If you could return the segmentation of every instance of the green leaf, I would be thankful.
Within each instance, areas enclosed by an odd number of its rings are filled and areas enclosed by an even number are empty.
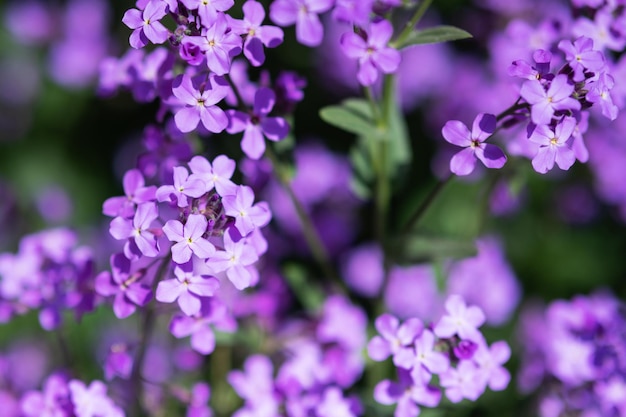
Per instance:
[[[461,259],[476,256],[477,252],[474,239],[461,238],[457,237],[448,237],[421,235],[411,237],[406,241],[405,254],[403,261],[410,263],[445,259]]]
[[[473,36],[470,33],[462,29],[452,26],[442,25],[413,32],[399,45],[397,45],[397,49],[402,49],[414,45],[438,43],[470,38]]]
[[[389,101],[387,110],[388,114],[390,150],[389,155],[389,162],[387,166],[389,170],[389,175],[392,179],[396,176],[401,168],[409,164],[412,160],[412,154],[409,135],[405,117],[400,108],[398,101],[394,99]],[[395,86],[391,87],[395,90]]]
[[[323,120],[332,125],[354,134],[361,135],[370,135],[377,130],[371,118],[366,115],[360,105],[356,107],[343,105],[333,105],[325,107],[320,110],[320,116]],[[354,100],[351,100],[352,104],[356,104]]]

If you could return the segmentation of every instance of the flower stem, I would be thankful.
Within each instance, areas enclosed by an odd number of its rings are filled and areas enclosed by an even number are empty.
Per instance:
[[[314,258],[323,271],[325,278],[330,280],[343,289],[343,282],[337,274],[332,266],[326,249],[310,217],[291,186],[288,176],[278,158],[270,146],[268,146],[265,151],[265,155],[271,162],[277,178],[287,193],[296,211],[302,226],[303,233]]]

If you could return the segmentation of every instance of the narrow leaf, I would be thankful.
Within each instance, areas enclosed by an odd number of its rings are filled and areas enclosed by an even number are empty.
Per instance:
[[[333,105],[320,109],[320,116],[323,120],[332,125],[354,134],[361,135],[370,135],[376,128],[370,119],[360,112],[343,105]]]
[[[452,26],[442,25],[413,32],[396,48],[401,49],[414,45],[439,43],[469,38],[473,37],[470,33],[462,29]]]

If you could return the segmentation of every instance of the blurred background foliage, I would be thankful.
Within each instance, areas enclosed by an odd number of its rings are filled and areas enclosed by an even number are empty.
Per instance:
[[[129,163],[129,156],[137,152],[140,133],[153,119],[158,108],[156,104],[138,104],[125,92],[110,98],[100,98],[95,93],[96,75],[84,86],[67,88],[52,79],[47,70],[48,47],[44,45],[26,45],[14,38],[4,24],[0,27],[0,223],[0,251],[14,251],[22,235],[53,225],[67,225],[83,231],[87,243],[90,230],[106,228],[108,223],[101,213],[102,202],[108,197],[122,194],[121,176]],[[490,233],[501,236],[509,260],[523,288],[524,300],[566,298],[602,287],[609,288],[622,298],[626,295],[626,235],[623,222],[612,207],[593,197],[593,215],[581,222],[571,221],[561,211],[559,202],[571,187],[580,187],[592,194],[592,179],[587,166],[578,163],[568,172],[545,176],[534,173],[525,160],[516,171],[523,185],[524,205],[521,210],[506,216],[494,217],[488,214],[487,199],[496,179],[490,174],[480,179],[454,179],[446,185],[419,225],[419,231],[449,239],[446,244],[464,245],[481,234]],[[346,154],[354,142],[354,136],[322,122],[318,115],[319,109],[345,98],[331,92],[314,65],[316,57],[312,51],[295,42],[292,28],[286,28],[284,45],[268,52],[268,70],[274,74],[280,69],[295,70],[306,77],[305,100],[299,104],[294,118],[296,143],[309,137],[319,138],[332,150]],[[436,184],[431,162],[441,136],[424,123],[431,117],[428,100],[406,114],[414,159],[404,180],[397,184],[391,211],[390,233],[399,233],[406,218]],[[442,22],[463,28],[474,34],[475,38],[454,43],[451,47],[455,53],[487,55],[482,37],[487,29],[473,23],[473,16],[483,14],[479,22],[485,22],[485,12],[467,0],[438,0],[432,7]],[[514,381],[505,394],[489,392],[479,401],[478,408],[468,405],[456,415],[510,415],[518,404]],[[111,1],[109,5],[108,28],[112,37],[109,54],[119,56],[125,49],[129,31],[121,23],[122,12],[133,6],[133,1]],[[0,327],[0,347],[38,327],[35,317],[27,316]],[[214,154],[227,150],[236,159],[241,157],[238,140],[218,135],[205,142]],[[54,220],[42,216],[64,193],[69,203],[65,214]],[[491,330],[491,336],[514,342],[515,320],[503,328]],[[367,205],[363,211],[361,240],[371,239],[371,210]],[[69,328],[70,340],[77,344],[85,339],[87,329],[95,338],[95,327],[83,326],[81,331]],[[99,326],[111,315],[100,312],[84,319]],[[444,416],[445,410],[423,410],[424,417]],[[6,23],[4,12],[11,1],[0,2],[0,19]],[[87,358],[90,347],[85,345],[81,350]],[[516,368],[514,359],[509,369]]]

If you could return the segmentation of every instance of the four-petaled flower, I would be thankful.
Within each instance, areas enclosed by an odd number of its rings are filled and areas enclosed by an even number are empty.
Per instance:
[[[456,120],[451,120],[446,123],[442,129],[442,134],[445,140],[452,144],[465,148],[453,156],[450,162],[450,170],[457,175],[468,175],[474,170],[477,159],[481,161],[486,167],[499,169],[506,163],[506,157],[500,148],[492,144],[483,143],[484,141],[494,133],[496,128],[496,117],[491,114],[480,113],[475,119],[473,123],[472,131],[470,132],[466,125],[460,121]]]
[[[169,31],[160,21],[166,14],[167,4],[159,0],[151,0],[145,7],[143,11],[136,9],[130,9],[123,15],[122,22],[134,31],[130,35],[129,43],[132,47],[138,49],[147,45],[149,41],[155,44],[162,44],[169,38]]]
[[[200,312],[201,306],[201,297],[212,297],[219,287],[219,280],[214,277],[206,275],[199,275],[194,273],[193,262],[175,266],[174,273],[176,278],[160,281],[157,287],[155,298],[161,302],[170,303],[177,300],[178,304],[181,309],[187,316],[191,316]]]
[[[253,108],[251,113],[246,113],[236,110],[228,110],[229,122],[227,132],[232,134],[244,131],[243,137],[241,143],[241,148],[248,157],[255,160],[261,158],[266,149],[264,137],[274,141],[279,141],[285,138],[289,131],[289,126],[285,119],[280,117],[269,117],[267,116],[273,109],[276,99],[275,93],[271,89],[264,87],[260,87],[257,91],[255,95]]]
[[[548,125],[537,125],[528,140],[540,145],[536,155],[532,160],[532,167],[539,173],[546,173],[553,168],[555,162],[563,170],[567,170],[574,164],[576,157],[572,146],[574,139],[572,135],[577,123],[575,118],[571,117],[564,117],[559,124],[558,123],[553,131]]]
[[[228,119],[224,111],[216,105],[219,102],[228,94],[229,90],[222,80],[212,75],[207,82],[201,83],[199,78],[192,79],[189,75],[184,74],[179,76],[174,80],[172,92],[175,97],[178,98],[183,105],[174,115],[174,119],[176,126],[181,132],[185,133],[193,131],[197,127],[199,122],[209,131],[214,133],[218,133],[224,130],[228,124]]]
[[[343,51],[348,57],[359,60],[359,69],[357,74],[357,78],[360,83],[365,86],[369,86],[375,83],[378,78],[379,70],[386,74],[395,72],[400,64],[401,58],[399,51],[394,48],[387,46],[393,34],[393,28],[390,22],[386,20],[381,20],[370,24],[369,33],[364,34],[365,38],[353,32],[343,33],[340,42]]]
[[[538,125],[550,123],[556,111],[565,110],[580,110],[581,106],[580,102],[571,96],[575,89],[575,86],[569,82],[568,76],[564,74],[559,74],[551,81],[547,91],[541,81],[537,80],[529,80],[524,82],[520,90],[520,94],[531,106],[531,118],[532,122]]]
[[[296,37],[297,41],[304,45],[312,47],[317,46],[322,42],[324,29],[318,15],[330,9],[333,5],[333,0],[275,0],[270,6],[270,19],[280,26],[285,26],[296,25]]]
[[[169,220],[163,227],[163,231],[171,242],[178,242],[171,247],[173,261],[180,265],[189,262],[193,253],[200,259],[207,259],[215,253],[215,247],[208,240],[203,237],[204,233],[207,231],[208,221],[205,216],[198,214],[190,214],[184,226],[179,220]]]

